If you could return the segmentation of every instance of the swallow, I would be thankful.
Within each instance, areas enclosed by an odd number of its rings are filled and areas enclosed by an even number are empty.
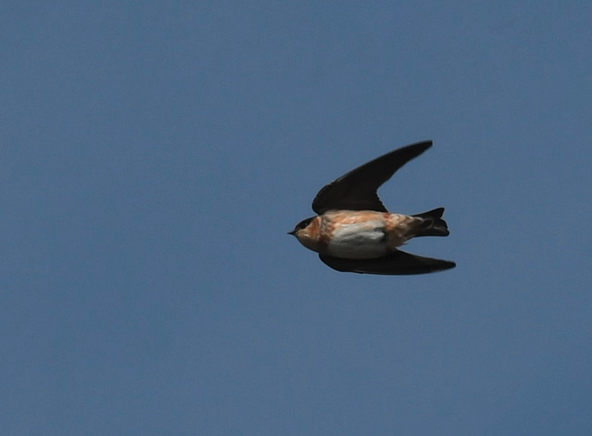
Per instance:
[[[448,224],[442,218],[444,211],[442,207],[414,215],[389,213],[378,196],[377,191],[401,167],[424,152],[432,146],[432,141],[423,141],[395,150],[377,158],[349,172],[323,187],[313,199],[312,208],[317,215],[300,221],[289,234],[295,236],[304,247],[318,253],[320,260],[332,269],[342,272],[385,275],[409,275],[429,273],[453,268],[457,265],[451,261],[418,256],[397,249],[414,237],[437,236],[449,236]]]

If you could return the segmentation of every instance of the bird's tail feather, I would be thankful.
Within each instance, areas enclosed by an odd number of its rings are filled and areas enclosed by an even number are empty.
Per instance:
[[[414,229],[415,237],[432,236],[448,236],[449,232],[447,224],[442,218],[445,208],[437,208],[426,212],[414,215],[415,218],[421,218],[421,220],[417,220]]]

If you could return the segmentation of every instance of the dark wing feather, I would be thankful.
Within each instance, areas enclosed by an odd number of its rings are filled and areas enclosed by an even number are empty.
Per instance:
[[[324,255],[319,255],[320,259],[328,266],[340,272],[352,272],[364,274],[391,275],[412,275],[429,273],[453,268],[457,265],[454,262],[443,260],[413,255],[402,251],[397,250],[387,256],[373,259],[345,259]]]
[[[375,159],[349,172],[322,188],[314,199],[312,207],[315,212],[320,215],[329,210],[372,210],[382,212],[387,211],[377,195],[378,188],[389,179],[399,168],[431,147],[433,141],[423,141],[393,151]]]

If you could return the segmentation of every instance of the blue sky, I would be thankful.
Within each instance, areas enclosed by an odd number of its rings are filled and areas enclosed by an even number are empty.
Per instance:
[[[4,435],[457,435],[587,435],[592,433],[592,224],[592,50],[592,4],[583,1],[465,2],[382,1],[309,2],[216,1],[202,2],[9,2],[0,15],[0,144],[0,386],[0,433]],[[402,169],[379,193],[389,210],[413,214],[444,205],[451,236],[411,241],[407,251],[457,261],[455,270],[425,276],[383,277],[336,273],[285,233],[311,214],[311,200],[321,187],[352,168],[393,149],[430,138],[435,146]]]

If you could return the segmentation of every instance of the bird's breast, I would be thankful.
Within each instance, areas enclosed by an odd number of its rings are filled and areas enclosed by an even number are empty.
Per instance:
[[[381,257],[389,252],[387,229],[384,214],[377,212],[342,212],[323,216],[323,232],[326,243],[325,252],[331,256],[352,259],[363,259]]]

